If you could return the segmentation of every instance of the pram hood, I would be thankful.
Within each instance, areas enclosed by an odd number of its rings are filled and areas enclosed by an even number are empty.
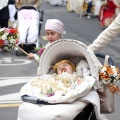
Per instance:
[[[49,74],[51,71],[54,64],[60,60],[64,59],[68,59],[71,60],[77,64],[79,64],[80,61],[84,59],[86,59],[88,63],[91,73],[91,75],[97,79],[99,82],[99,77],[98,75],[99,69],[101,65],[101,64],[91,49],[87,47],[88,46],[83,43],[77,40],[67,39],[61,39],[63,40],[59,40],[53,43],[48,47],[46,48],[41,56],[39,64],[38,72],[38,76],[44,75],[45,74]]]

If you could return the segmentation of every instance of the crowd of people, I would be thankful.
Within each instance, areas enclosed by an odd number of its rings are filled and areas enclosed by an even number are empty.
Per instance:
[[[38,9],[40,9],[41,1],[42,0],[1,0],[0,3],[1,1],[0,8],[0,26],[1,28],[6,27],[15,27],[12,25],[16,22],[17,18],[17,12],[20,8],[20,7],[29,5],[33,6]]]
[[[79,16],[80,16],[81,19],[83,15],[87,16],[87,18],[97,17],[100,22],[100,25],[103,26],[107,26],[111,24],[111,23],[119,13],[120,11],[120,1],[118,0],[44,0],[51,5],[63,5],[63,2],[66,7],[66,10],[69,11],[73,11]]]
[[[103,26],[107,26],[111,24],[111,23],[119,13],[120,11],[120,1],[118,0],[45,0],[45,2],[49,3],[51,5],[61,5],[65,6],[67,11],[74,11],[81,19],[83,15],[84,16],[87,16],[87,18],[97,17],[100,22],[100,25]],[[14,25],[10,23],[14,23],[17,18],[17,11],[21,6],[26,5],[31,5],[37,8],[38,9],[40,9],[41,4],[41,0],[35,0],[37,1],[32,0],[28,1],[30,0],[1,0],[2,4],[0,6],[0,24],[1,28],[4,27],[10,27]],[[3,21],[5,22],[2,22]]]

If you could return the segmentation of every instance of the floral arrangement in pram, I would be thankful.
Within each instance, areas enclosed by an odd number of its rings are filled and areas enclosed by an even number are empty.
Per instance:
[[[107,85],[112,93],[112,94],[117,93],[118,95],[119,91],[119,87],[115,84],[120,81],[120,76],[118,67],[117,67],[110,65],[105,65],[101,67],[100,66],[100,70],[99,74],[100,80],[103,82],[101,83]]]
[[[11,51],[9,50],[14,49],[15,45],[18,43],[19,37],[19,33],[17,29],[13,28],[4,28],[0,29],[0,49],[2,49],[4,51]]]

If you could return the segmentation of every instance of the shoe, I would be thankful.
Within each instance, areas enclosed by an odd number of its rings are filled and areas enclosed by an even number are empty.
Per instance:
[[[90,19],[92,17],[88,15],[87,18]]]

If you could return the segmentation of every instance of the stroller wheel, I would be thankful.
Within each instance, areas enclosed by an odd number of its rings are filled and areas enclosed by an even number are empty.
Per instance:
[[[16,56],[19,56],[19,53],[17,49],[16,52]]]

